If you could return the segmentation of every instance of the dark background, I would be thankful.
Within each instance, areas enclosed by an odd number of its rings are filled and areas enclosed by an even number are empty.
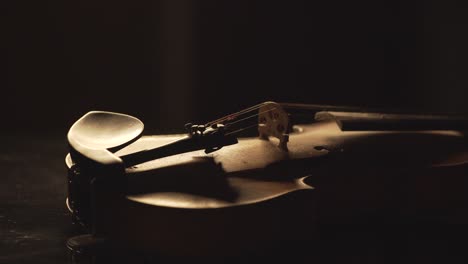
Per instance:
[[[73,121],[89,110],[105,110],[122,112],[141,117],[151,131],[163,131],[180,128],[187,121],[201,122],[267,100],[399,108],[413,108],[447,112],[468,112],[465,102],[468,79],[467,5],[454,1],[257,1],[186,1],[180,0],[138,1],[67,1],[49,0],[45,1],[8,1],[1,13],[6,13],[1,41],[3,56],[1,107],[3,132],[28,131],[64,134]]]

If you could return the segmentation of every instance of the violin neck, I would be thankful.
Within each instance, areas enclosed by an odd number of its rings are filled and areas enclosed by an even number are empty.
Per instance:
[[[335,120],[342,131],[412,131],[435,130],[468,130],[468,119],[463,117],[436,115],[424,115],[402,114],[365,113],[341,112],[335,112],[323,111],[315,114],[315,119],[318,121]]]

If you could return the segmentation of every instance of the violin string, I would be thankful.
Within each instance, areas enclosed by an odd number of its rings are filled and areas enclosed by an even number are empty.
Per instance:
[[[260,114],[264,114],[265,113],[270,112],[276,109],[276,107],[274,107],[274,108],[260,112],[256,114],[249,116],[240,120],[238,120],[232,123],[227,124],[227,126],[229,126],[235,123],[236,123],[259,116]],[[226,133],[226,135],[234,134],[242,131],[245,130],[249,129],[253,127],[258,126],[258,123],[256,123],[245,127],[241,127],[240,129]]]
[[[221,123],[227,120],[233,119],[233,117],[239,116],[251,111],[253,111],[261,107],[261,105],[257,105],[243,110],[235,113],[230,114],[221,118],[214,120],[206,124],[205,125],[205,126],[209,126],[213,124],[220,123]]]
[[[269,110],[267,110],[260,112],[257,113],[243,118],[227,124],[228,125],[232,125],[249,119],[252,118],[259,116],[261,114],[262,114],[272,111],[276,109],[276,108],[276,107]]]
[[[205,124],[205,126],[211,126],[212,124],[219,123],[223,121],[228,120],[234,116],[242,115],[242,114],[258,109],[264,105],[266,103],[261,103],[248,108],[242,110],[235,113],[230,114],[221,118],[211,121]]]
[[[246,130],[253,127],[258,126],[258,124],[254,124],[249,126],[233,131],[225,134],[225,135],[229,135],[234,134],[240,132],[244,130]]]
[[[250,112],[260,108],[266,104],[268,103],[262,103],[257,105],[243,110],[218,119],[205,124],[206,127],[213,125],[211,124],[219,123],[223,121],[228,120],[233,116],[239,116],[248,112]],[[264,113],[275,110],[277,108],[275,107],[271,109],[242,119],[234,121],[234,122],[228,124],[233,124],[247,119],[253,117],[257,116],[262,113]]]

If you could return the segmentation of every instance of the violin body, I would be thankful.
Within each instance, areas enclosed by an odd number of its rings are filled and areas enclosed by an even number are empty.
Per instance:
[[[66,162],[69,172],[69,190],[68,205],[76,221],[87,227],[91,237],[97,240],[104,239],[117,246],[141,249],[158,254],[192,256],[235,255],[245,252],[269,249],[292,243],[306,243],[317,238],[320,225],[324,223],[343,223],[370,213],[385,210],[392,214],[397,210],[407,215],[418,213],[431,217],[438,209],[454,203],[461,205],[453,209],[454,215],[464,215],[465,195],[461,187],[465,181],[468,156],[464,134],[457,131],[341,131],[334,121],[327,121],[310,124],[297,125],[289,135],[288,150],[278,147],[278,139],[240,138],[236,145],[228,146],[208,154],[198,150],[156,159],[127,168],[111,163],[90,165],[76,153],[67,156]],[[118,156],[160,146],[177,139],[181,135],[155,135],[143,137],[113,153]]]

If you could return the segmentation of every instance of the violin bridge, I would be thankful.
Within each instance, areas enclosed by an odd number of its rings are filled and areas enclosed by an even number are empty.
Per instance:
[[[266,102],[259,108],[258,121],[258,128],[259,136],[261,139],[268,140],[270,136],[279,139],[279,143],[278,147],[285,151],[288,151],[287,144],[289,140],[290,122],[288,113],[286,112],[280,104],[273,102]]]

